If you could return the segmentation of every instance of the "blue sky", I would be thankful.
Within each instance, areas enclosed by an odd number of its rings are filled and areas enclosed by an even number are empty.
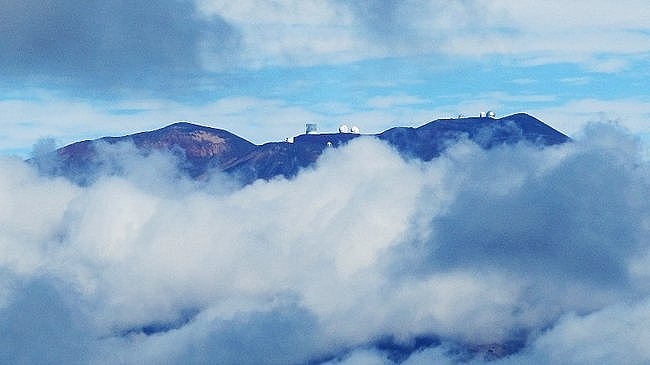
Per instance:
[[[58,146],[84,139],[156,129],[181,119],[228,130],[259,144],[301,133],[305,122],[318,122],[320,131],[334,130],[342,122],[359,125],[363,132],[378,132],[396,125],[418,126],[442,116],[475,115],[490,108],[500,115],[526,111],[559,130],[577,138],[587,122],[612,121],[643,137],[650,133],[650,96],[646,88],[650,75],[650,8],[643,0],[605,1],[443,1],[262,1],[164,0],[145,6],[129,2],[109,0],[98,5],[75,1],[7,1],[0,16],[0,154],[28,156],[34,143],[43,138],[54,138]]]

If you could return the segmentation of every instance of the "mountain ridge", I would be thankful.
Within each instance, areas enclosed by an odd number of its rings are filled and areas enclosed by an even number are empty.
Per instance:
[[[85,184],[92,182],[93,178],[103,166],[98,157],[98,146],[103,143],[111,145],[126,142],[132,142],[139,154],[147,155],[155,151],[167,151],[177,156],[182,163],[181,169],[192,178],[200,178],[212,171],[217,170],[236,176],[244,185],[259,179],[268,180],[278,176],[290,178],[296,175],[300,169],[307,167],[314,163],[326,148],[341,146],[358,137],[375,137],[391,145],[406,159],[414,158],[427,161],[439,156],[451,142],[466,138],[487,149],[503,144],[510,144],[525,141],[542,147],[568,142],[570,138],[528,114],[518,113],[500,118],[486,117],[473,117],[450,119],[438,119],[417,127],[394,127],[377,134],[332,133],[302,134],[295,137],[291,141],[271,142],[257,145],[226,130],[185,122],[177,122],[158,129],[117,137],[103,137],[92,140],[79,141],[56,150],[57,167],[49,173],[65,176],[78,183]]]

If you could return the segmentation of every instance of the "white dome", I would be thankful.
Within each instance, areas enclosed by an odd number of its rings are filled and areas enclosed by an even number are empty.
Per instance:
[[[348,133],[350,132],[350,128],[346,124],[342,124],[339,128],[339,133]]]
[[[359,127],[355,126],[353,126],[350,128],[350,132],[355,134],[359,134],[360,132],[360,131]]]

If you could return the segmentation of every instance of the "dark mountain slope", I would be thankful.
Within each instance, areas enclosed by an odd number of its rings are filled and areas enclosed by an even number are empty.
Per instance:
[[[570,139],[565,135],[559,132],[528,114],[520,113],[498,119],[483,117],[474,117],[454,119],[442,119],[431,122],[417,128],[403,127],[396,127],[379,134],[378,138],[387,141],[403,154],[408,157],[421,159],[426,161],[439,156],[449,144],[463,138],[468,138],[484,148],[490,148],[497,145],[514,143],[525,141],[542,146],[552,145],[566,142]]]

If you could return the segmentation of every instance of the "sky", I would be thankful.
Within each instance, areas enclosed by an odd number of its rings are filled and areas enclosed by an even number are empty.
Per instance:
[[[335,0],[309,1],[258,1],[164,0],[146,5],[114,0],[94,4],[76,1],[8,1],[4,1],[0,21],[0,154],[29,157],[33,145],[41,138],[53,138],[59,147],[80,140],[157,129],[181,119],[228,130],[259,145],[302,133],[306,122],[318,122],[320,131],[335,131],[340,123],[359,125],[362,132],[375,133],[397,125],[418,126],[441,117],[476,114],[492,109],[500,116],[525,111],[572,137],[579,137],[586,123],[605,121],[617,123],[647,140],[650,99],[648,92],[650,40],[650,10],[643,0],[601,1],[422,1],[359,1]]]
[[[644,2],[422,1],[302,1],[268,2],[160,1],[141,5],[125,2],[26,1],[3,3],[0,25],[0,238],[0,364],[299,364],[342,365],[650,363],[650,162],[647,151],[649,101],[647,93],[650,8]],[[214,171],[197,181],[183,176],[176,155],[161,150],[143,156],[130,144],[98,145],[97,162],[109,161],[112,170],[83,186],[45,173],[24,157],[44,157],[51,148],[82,139],[152,130],[181,119],[225,129],[259,144],[302,133],[305,121],[316,121],[322,131],[335,130],[341,122],[358,125],[363,132],[378,132],[396,125],[420,125],[438,117],[477,115],[490,108],[499,115],[525,111],[575,138],[569,143],[541,148],[522,142],[484,150],[470,140],[453,141],[440,157],[426,161],[405,158],[384,142],[364,136],[324,153],[315,164],[288,180],[280,177],[243,186],[232,176]],[[491,362],[471,350],[515,342],[518,352]],[[422,337],[430,344],[396,359],[389,347],[413,348]]]

